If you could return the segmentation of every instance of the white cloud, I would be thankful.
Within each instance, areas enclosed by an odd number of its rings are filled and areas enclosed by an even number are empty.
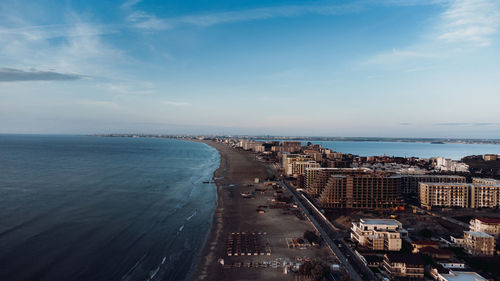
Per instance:
[[[83,19],[77,13],[66,13],[64,24],[50,25],[36,25],[27,18],[14,17],[16,22],[9,22],[3,21],[0,25],[0,64],[6,67],[21,69],[42,69],[48,71],[62,73],[77,73],[91,77],[112,75],[111,66],[117,63],[125,62],[123,51],[102,41],[102,35],[114,32],[113,26],[105,26]]]
[[[496,0],[457,0],[452,2],[447,10],[443,12],[441,16],[442,20],[438,39],[451,43],[459,43],[468,42],[478,46],[487,46],[491,44],[492,36],[497,33],[500,23],[500,1]]]
[[[208,14],[196,15],[192,15],[171,19],[172,22],[196,25],[199,26],[209,26],[226,23],[256,20],[260,20],[279,17],[291,17],[309,14],[334,15],[358,11],[364,7],[356,3],[345,5],[302,6],[283,6],[253,9],[238,11],[223,12]]]
[[[218,12],[202,14],[189,15],[172,18],[159,18],[154,15],[141,11],[136,11],[130,14],[128,20],[134,27],[143,29],[154,30],[161,30],[170,29],[180,25],[190,25],[206,27],[221,24],[236,22],[241,22],[257,20],[262,20],[280,17],[294,17],[308,14],[331,15],[345,14],[359,11],[363,9],[364,5],[359,2],[342,5],[330,5],[302,6],[298,5],[267,7],[236,11]]]
[[[447,54],[439,52],[438,50],[429,50],[421,46],[417,46],[410,49],[399,50],[395,48],[388,52],[377,54],[358,63],[358,66],[364,67],[371,66],[393,66],[406,63],[417,60],[421,62],[426,61],[446,58]]]
[[[404,65],[413,69],[418,69],[422,68],[422,64],[427,65],[429,61],[434,61],[453,57],[472,48],[483,47],[491,45],[493,35],[497,34],[500,23],[500,1],[496,0],[451,0],[447,1],[439,1],[435,3],[440,5],[444,10],[432,21],[436,24],[426,30],[417,38],[415,43],[402,48],[376,54],[357,63],[358,67],[376,66],[381,67],[392,67]]]

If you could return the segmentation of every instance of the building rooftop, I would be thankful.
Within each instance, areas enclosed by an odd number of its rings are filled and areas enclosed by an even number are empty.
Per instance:
[[[417,241],[413,241],[412,244],[415,245],[433,245],[438,246],[439,244],[439,243],[435,241],[424,240],[421,240]]]
[[[451,257],[453,256],[453,252],[449,250],[445,249],[438,249],[431,247],[423,247],[420,251],[421,253],[426,254],[432,255],[445,256]]]
[[[385,255],[390,263],[404,263],[408,265],[416,265],[420,266],[421,264],[422,268],[425,264],[424,260],[422,256],[423,255],[415,254],[394,253],[389,253]]]
[[[452,271],[451,271],[447,274],[441,274],[441,276],[446,279],[444,280],[451,281],[484,281],[488,280],[486,279],[477,273],[475,272]]]
[[[364,219],[360,219],[360,222],[364,224],[373,225],[388,225],[399,226],[402,224],[398,221],[393,219],[368,219],[362,218]]]
[[[432,175],[426,174],[424,175],[407,175],[409,176],[419,178],[426,178],[430,177],[443,178],[465,178],[464,176],[452,175]]]
[[[480,221],[487,224],[500,224],[500,218],[476,218]]]
[[[433,183],[423,182],[420,184],[431,186],[469,186],[474,184],[466,183]]]
[[[469,231],[465,231],[463,232],[473,236],[479,237],[490,238],[494,237],[484,232]]]

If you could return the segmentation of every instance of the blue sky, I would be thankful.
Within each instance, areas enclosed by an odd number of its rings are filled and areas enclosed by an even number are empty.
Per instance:
[[[2,0],[0,4],[0,133],[66,133],[73,134],[102,133],[201,133],[348,136],[500,138],[500,2],[495,0],[414,0],[306,1],[133,1],[20,1]]]

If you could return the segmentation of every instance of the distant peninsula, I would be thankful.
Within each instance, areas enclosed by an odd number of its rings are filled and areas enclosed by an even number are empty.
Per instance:
[[[500,139],[483,139],[461,138],[399,138],[377,137],[337,137],[315,136],[282,136],[260,135],[206,135],[184,134],[148,134],[119,133],[115,134],[94,134],[94,136],[109,137],[139,137],[162,138],[238,138],[252,140],[277,141],[340,141],[363,142],[404,142],[442,144],[449,143],[466,144],[493,144],[497,145],[500,144]]]

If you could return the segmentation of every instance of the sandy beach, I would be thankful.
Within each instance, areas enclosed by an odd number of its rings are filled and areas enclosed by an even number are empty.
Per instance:
[[[256,211],[257,206],[271,204],[273,189],[268,187],[268,191],[260,193],[251,199],[243,198],[241,192],[251,192],[257,188],[266,188],[263,184],[255,185],[253,179],[258,178],[262,180],[270,176],[273,172],[267,168],[265,164],[255,159],[255,155],[232,148],[223,144],[210,141],[203,142],[214,147],[219,151],[221,158],[221,164],[214,174],[214,178],[218,188],[218,201],[211,230],[195,270],[190,279],[194,281],[209,280],[294,280],[294,274],[285,275],[279,268],[232,268],[224,267],[217,262],[222,257],[227,265],[248,262],[266,261],[300,256],[319,257],[330,260],[330,252],[325,249],[309,249],[305,250],[289,249],[286,242],[286,238],[302,236],[305,230],[314,230],[309,222],[294,215],[287,214],[281,209],[269,209],[263,214]],[[261,236],[271,247],[272,251],[271,255],[245,257],[228,257],[226,245],[229,234],[238,232],[260,232],[266,234]]]

